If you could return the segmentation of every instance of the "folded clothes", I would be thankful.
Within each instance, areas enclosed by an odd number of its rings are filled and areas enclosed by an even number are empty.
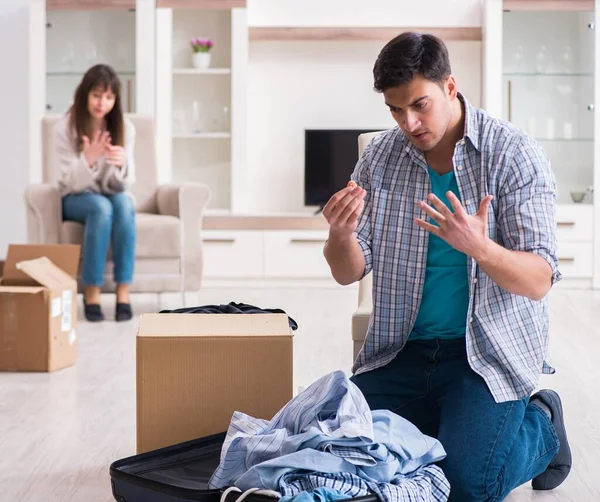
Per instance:
[[[253,305],[231,302],[227,304],[211,305],[207,305],[192,307],[185,307],[172,310],[165,309],[160,311],[160,313],[191,314],[260,314],[271,313],[286,314],[286,312],[277,308],[261,308]],[[295,320],[288,316],[288,321],[289,327],[293,330],[297,330],[298,326]]]
[[[449,493],[449,485],[440,468],[433,464],[446,456],[440,441],[424,435],[411,423],[388,410],[371,411],[362,393],[340,370],[323,377],[293,399],[270,421],[254,418],[239,412],[234,413],[223,447],[220,464],[210,480],[210,488],[234,486],[244,490],[256,487],[278,491],[284,496],[292,496],[321,487],[327,487],[353,497],[376,493],[385,502],[416,501],[446,501]]]

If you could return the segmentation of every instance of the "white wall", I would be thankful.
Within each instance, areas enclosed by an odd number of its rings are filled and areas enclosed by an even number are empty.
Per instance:
[[[373,90],[372,68],[377,55],[385,42],[329,42],[297,41],[292,42],[254,42],[250,44],[248,124],[248,158],[250,201],[249,212],[297,212],[306,210],[303,203],[304,177],[304,128],[379,129],[395,125],[381,96]],[[481,103],[481,42],[449,42],[448,47],[454,72],[460,89],[475,106]]]
[[[0,257],[4,257],[8,243],[24,243],[26,239],[26,229],[25,208],[23,200],[24,190],[30,181],[39,181],[41,177],[41,133],[40,120],[44,113],[45,53],[45,0],[2,0],[0,4],[0,64],[2,75],[0,82],[0,96],[2,96],[2,112],[0,116],[0,151],[2,155],[0,166],[0,249]]]
[[[332,27],[343,26],[380,26],[421,27],[432,26],[436,27],[455,26],[481,26],[481,0],[421,0],[417,2],[413,0],[372,0],[368,2],[361,0],[248,0],[249,26],[328,26]]]

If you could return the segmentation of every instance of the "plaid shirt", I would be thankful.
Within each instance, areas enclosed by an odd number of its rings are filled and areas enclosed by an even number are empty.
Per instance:
[[[446,502],[449,496],[450,485],[441,468],[435,464],[447,456],[439,440],[424,435],[409,421],[386,410],[372,411],[359,388],[340,370],[322,377],[285,405],[270,421],[249,416],[241,412],[234,412],[222,449],[220,463],[209,482],[209,488],[223,488],[233,486],[244,491],[256,488],[278,491],[283,497],[296,496],[303,492],[325,487],[340,491],[348,497],[359,497],[376,494],[382,502]]]
[[[416,217],[428,218],[416,203],[425,199],[432,189],[423,152],[412,145],[398,126],[375,137],[363,153],[352,176],[353,180],[367,191],[364,208],[356,233],[366,261],[365,275],[373,271],[373,308],[365,343],[353,367],[356,374],[382,367],[392,361],[407,341],[417,317],[424,284],[429,233],[413,223]],[[455,147],[453,164],[463,206],[469,214],[475,214],[482,199],[489,194],[494,195],[488,215],[488,236],[507,249],[534,253],[544,258],[552,267],[552,284],[561,279],[556,256],[555,215],[555,180],[547,157],[534,141],[509,123],[492,118],[484,111],[471,106],[463,96],[459,95],[465,106],[465,134]],[[467,265],[470,292],[466,331],[466,349],[471,368],[483,377],[497,403],[528,397],[536,386],[541,372],[555,372],[545,361],[548,343],[548,300],[535,301],[507,292],[492,281],[470,256]]]

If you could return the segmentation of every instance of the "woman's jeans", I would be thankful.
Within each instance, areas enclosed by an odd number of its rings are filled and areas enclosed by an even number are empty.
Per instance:
[[[87,286],[102,286],[104,281],[104,275],[109,245],[112,244],[112,258],[114,265],[114,281],[118,284],[131,284],[133,277],[136,235],[135,218],[135,207],[130,196],[123,192],[113,195],[107,195],[92,193],[83,193],[67,195],[62,199],[63,221],[76,221],[84,224],[82,283]]]

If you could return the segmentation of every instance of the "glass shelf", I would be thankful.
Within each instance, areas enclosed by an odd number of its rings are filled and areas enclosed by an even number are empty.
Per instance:
[[[88,70],[83,70],[81,71],[50,71],[45,74],[48,76],[74,76],[81,77]],[[135,71],[122,71],[116,70],[117,74],[123,76],[135,76]]]
[[[573,73],[551,72],[547,73],[537,72],[506,72],[503,76],[512,77],[517,77],[521,76],[526,77],[592,77],[595,75],[592,73]]]

